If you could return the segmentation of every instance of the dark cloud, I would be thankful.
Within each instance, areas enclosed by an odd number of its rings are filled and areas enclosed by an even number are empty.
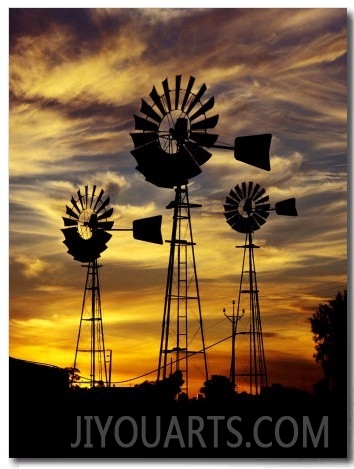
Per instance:
[[[10,304],[12,348],[16,351],[36,351],[38,361],[48,352],[47,329],[52,333],[53,358],[69,355],[81,304],[85,271],[66,252],[61,231],[65,205],[80,186],[98,184],[110,195],[117,226],[129,227],[134,219],[155,214],[163,214],[163,238],[169,239],[173,214],[164,208],[174,197],[174,191],[150,185],[136,169],[130,132],[134,131],[134,113],[139,114],[142,97],[151,103],[149,94],[153,86],[163,95],[162,81],[167,77],[172,88],[177,74],[182,74],[184,88],[190,75],[196,77],[195,90],[207,83],[205,99],[215,96],[213,113],[221,115],[216,130],[221,142],[232,145],[236,136],[272,133],[271,172],[265,172],[235,160],[232,152],[214,151],[211,159],[202,167],[203,173],[189,182],[191,201],[204,205],[192,218],[206,328],[211,341],[226,337],[230,330],[221,313],[222,306],[237,294],[242,253],[233,246],[241,244],[244,236],[227,226],[222,208],[226,195],[235,184],[252,180],[265,186],[273,203],[296,196],[299,217],[290,219],[273,213],[254,237],[262,248],[256,253],[266,342],[271,380],[310,387],[317,374],[311,365],[313,344],[306,319],[315,306],[346,283],[346,198],[347,18],[346,9],[265,9],[209,8],[204,9],[136,8],[108,9],[10,8]],[[115,233],[101,259],[104,305],[108,310],[108,335],[126,361],[127,369],[156,366],[156,342],[147,347],[154,362],[140,363],[134,353],[137,341],[159,336],[169,245],[149,247],[133,240],[130,233]],[[210,355],[214,369],[228,372],[228,345],[224,343]],[[124,352],[132,329],[135,336],[129,352]]]
[[[107,16],[105,21],[102,20],[102,24],[97,24],[94,20],[94,11],[86,8],[9,8],[10,38],[10,52],[16,47],[18,38],[28,36],[34,37],[43,35],[58,26],[62,26],[63,30],[69,31],[75,38],[70,47],[67,51],[72,59],[80,57],[84,53],[92,53],[100,47],[103,39],[102,32],[112,29],[112,20]],[[55,63],[58,56],[54,56],[51,61]]]

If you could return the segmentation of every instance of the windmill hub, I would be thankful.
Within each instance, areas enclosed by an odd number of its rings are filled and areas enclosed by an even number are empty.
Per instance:
[[[240,204],[238,210],[238,211],[242,217],[246,218],[253,215],[256,206],[255,201],[250,198],[246,198],[242,200],[241,199]]]
[[[91,238],[92,236],[92,230],[94,227],[93,223],[93,219],[94,211],[90,208],[85,208],[81,213],[79,217],[78,226],[78,231],[81,237],[86,240]],[[96,217],[95,216],[97,222],[97,215]]]
[[[160,131],[159,140],[161,147],[165,151],[170,154],[176,154],[181,146],[188,140],[189,134],[189,121],[185,114],[179,110],[173,110],[163,118],[160,127]]]

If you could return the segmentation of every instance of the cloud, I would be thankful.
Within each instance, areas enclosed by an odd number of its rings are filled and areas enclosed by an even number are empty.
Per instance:
[[[236,136],[272,133],[270,173],[236,161],[232,151],[212,149],[212,158],[201,168],[203,173],[189,181],[190,202],[203,204],[191,214],[203,313],[211,342],[227,336],[229,329],[221,309],[237,296],[242,263],[242,249],[234,249],[244,241],[244,236],[228,227],[223,214],[223,204],[230,189],[244,181],[254,181],[265,187],[272,204],[295,196],[299,217],[279,217],[272,210],[265,225],[255,233],[256,257],[265,330],[270,360],[281,354],[285,362],[273,376],[293,380],[286,369],[301,354],[296,382],[308,386],[313,343],[305,318],[319,302],[327,299],[346,284],[347,192],[347,13],[345,9],[260,9],[216,8],[10,9],[10,113],[9,117],[10,227],[10,281],[11,351],[21,357],[56,363],[71,362],[83,292],[85,271],[66,252],[61,231],[66,204],[84,185],[102,187],[110,200],[116,227],[130,227],[134,219],[161,214],[163,240],[170,240],[173,212],[165,208],[175,196],[174,191],[153,186],[137,171],[130,134],[134,129],[134,114],[139,114],[142,98],[152,104],[149,94],[154,86],[163,95],[162,81],[167,77],[170,88],[175,87],[175,76],[181,74],[184,89],[190,76],[195,76],[195,94],[205,82],[208,88],[201,102],[215,96],[215,106],[207,115],[219,114],[218,141],[232,146]],[[156,367],[170,245],[154,245],[135,240],[130,232],[115,232],[101,258],[103,299],[111,345],[125,364],[113,371],[116,379]],[[211,369],[228,373],[228,344],[211,352]],[[139,346],[149,359],[146,364],[133,349]],[[286,340],[294,355],[282,354]],[[301,366],[306,370],[307,384],[301,382]],[[47,328],[53,337],[48,340]]]
[[[38,258],[29,256],[22,256],[24,255],[17,257],[15,260],[23,266],[23,274],[28,278],[38,277],[40,275],[46,270],[48,266],[45,262]]]

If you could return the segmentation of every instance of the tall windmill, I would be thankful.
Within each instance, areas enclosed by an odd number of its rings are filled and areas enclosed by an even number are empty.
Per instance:
[[[253,241],[253,233],[265,223],[271,211],[275,211],[277,215],[298,216],[295,204],[296,200],[292,198],[276,203],[273,208],[269,202],[269,196],[265,194],[265,189],[258,184],[251,181],[237,185],[229,192],[224,205],[224,213],[227,222],[235,231],[246,234],[244,246],[236,246],[243,249],[243,259],[237,306],[233,311],[232,315],[228,317],[232,325],[232,344],[230,374],[230,379],[235,390],[237,377],[247,377],[249,381],[249,393],[254,394],[259,394],[262,388],[268,384],[263,338],[256,269],[254,255],[254,249],[259,248]],[[240,337],[245,336],[247,341],[243,350],[244,356],[240,359],[242,351]],[[247,367],[242,366],[241,362],[248,363]]]
[[[191,210],[202,206],[189,202],[188,181],[202,172],[201,166],[207,162],[212,155],[207,149],[212,147],[234,151],[236,159],[269,171],[269,150],[271,138],[270,134],[254,136],[236,137],[234,145],[217,145],[218,134],[208,133],[218,122],[218,114],[207,117],[207,113],[214,107],[214,96],[203,103],[202,99],[207,89],[204,83],[197,91],[193,91],[195,78],[190,76],[185,87],[182,86],[182,75],[177,75],[171,89],[167,77],[162,83],[162,93],[158,92],[154,85],[150,93],[151,105],[142,99],[140,112],[144,117],[134,115],[136,132],[130,133],[135,147],[131,152],[139,165],[135,168],[144,175],[147,181],[159,187],[175,189],[175,199],[165,207],[173,210],[173,218],[169,258],[159,354],[157,379],[164,378],[172,371],[179,370],[183,372],[185,383],[184,391],[188,394],[189,374],[189,361],[201,356],[205,382],[208,378],[208,370],[202,317],[191,220]],[[195,321],[191,320],[195,311]]]
[[[104,198],[104,190],[96,191],[96,185],[91,189],[86,185],[83,191],[78,190],[76,195],[71,197],[71,206],[66,205],[66,213],[67,217],[63,217],[64,225],[63,231],[65,239],[63,243],[67,246],[69,254],[73,256],[76,261],[81,262],[86,269],[86,278],[74,362],[74,371],[79,366],[81,374],[85,376],[90,376],[89,383],[92,388],[99,384],[109,385],[110,381],[111,357],[107,361],[102,313],[100,284],[98,259],[107,248],[107,244],[112,236],[108,231],[133,231],[133,238],[145,241],[162,244],[161,227],[161,215],[133,221],[133,228],[113,229],[114,222],[111,218],[113,213],[113,208],[109,208],[110,197]],[[106,367],[109,362],[109,371]]]

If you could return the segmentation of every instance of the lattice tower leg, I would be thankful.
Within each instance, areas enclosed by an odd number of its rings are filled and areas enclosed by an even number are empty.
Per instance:
[[[234,330],[234,347],[236,343],[236,358],[233,367],[234,382],[237,377],[249,378],[249,393],[259,395],[262,388],[268,386],[266,364],[263,340],[261,317],[260,311],[256,270],[254,256],[254,249],[260,247],[253,244],[252,233],[247,233],[244,246],[236,246],[244,249],[242,268],[237,309],[237,329]],[[242,352],[241,336],[248,337],[249,353],[241,356]],[[244,367],[244,363],[248,358],[248,370]]]
[[[99,275],[99,266],[96,259],[83,266],[87,268],[87,272],[81,314],[74,361],[74,369],[80,369],[79,375],[89,379],[89,383],[92,388],[98,385],[108,385],[108,381],[104,335],[101,302],[101,297]]]
[[[191,208],[201,207],[197,204],[189,204],[188,187],[176,187],[175,200],[169,204],[167,208],[173,208],[174,212],[171,238],[170,242],[170,253],[167,276],[161,337],[157,380],[163,379],[176,370],[180,370],[183,374],[184,384],[182,391],[188,395],[190,378],[193,371],[190,366],[191,360],[199,362],[199,374],[205,382],[208,378],[208,371],[202,315],[195,256],[191,220]],[[202,359],[196,360],[197,355]]]

